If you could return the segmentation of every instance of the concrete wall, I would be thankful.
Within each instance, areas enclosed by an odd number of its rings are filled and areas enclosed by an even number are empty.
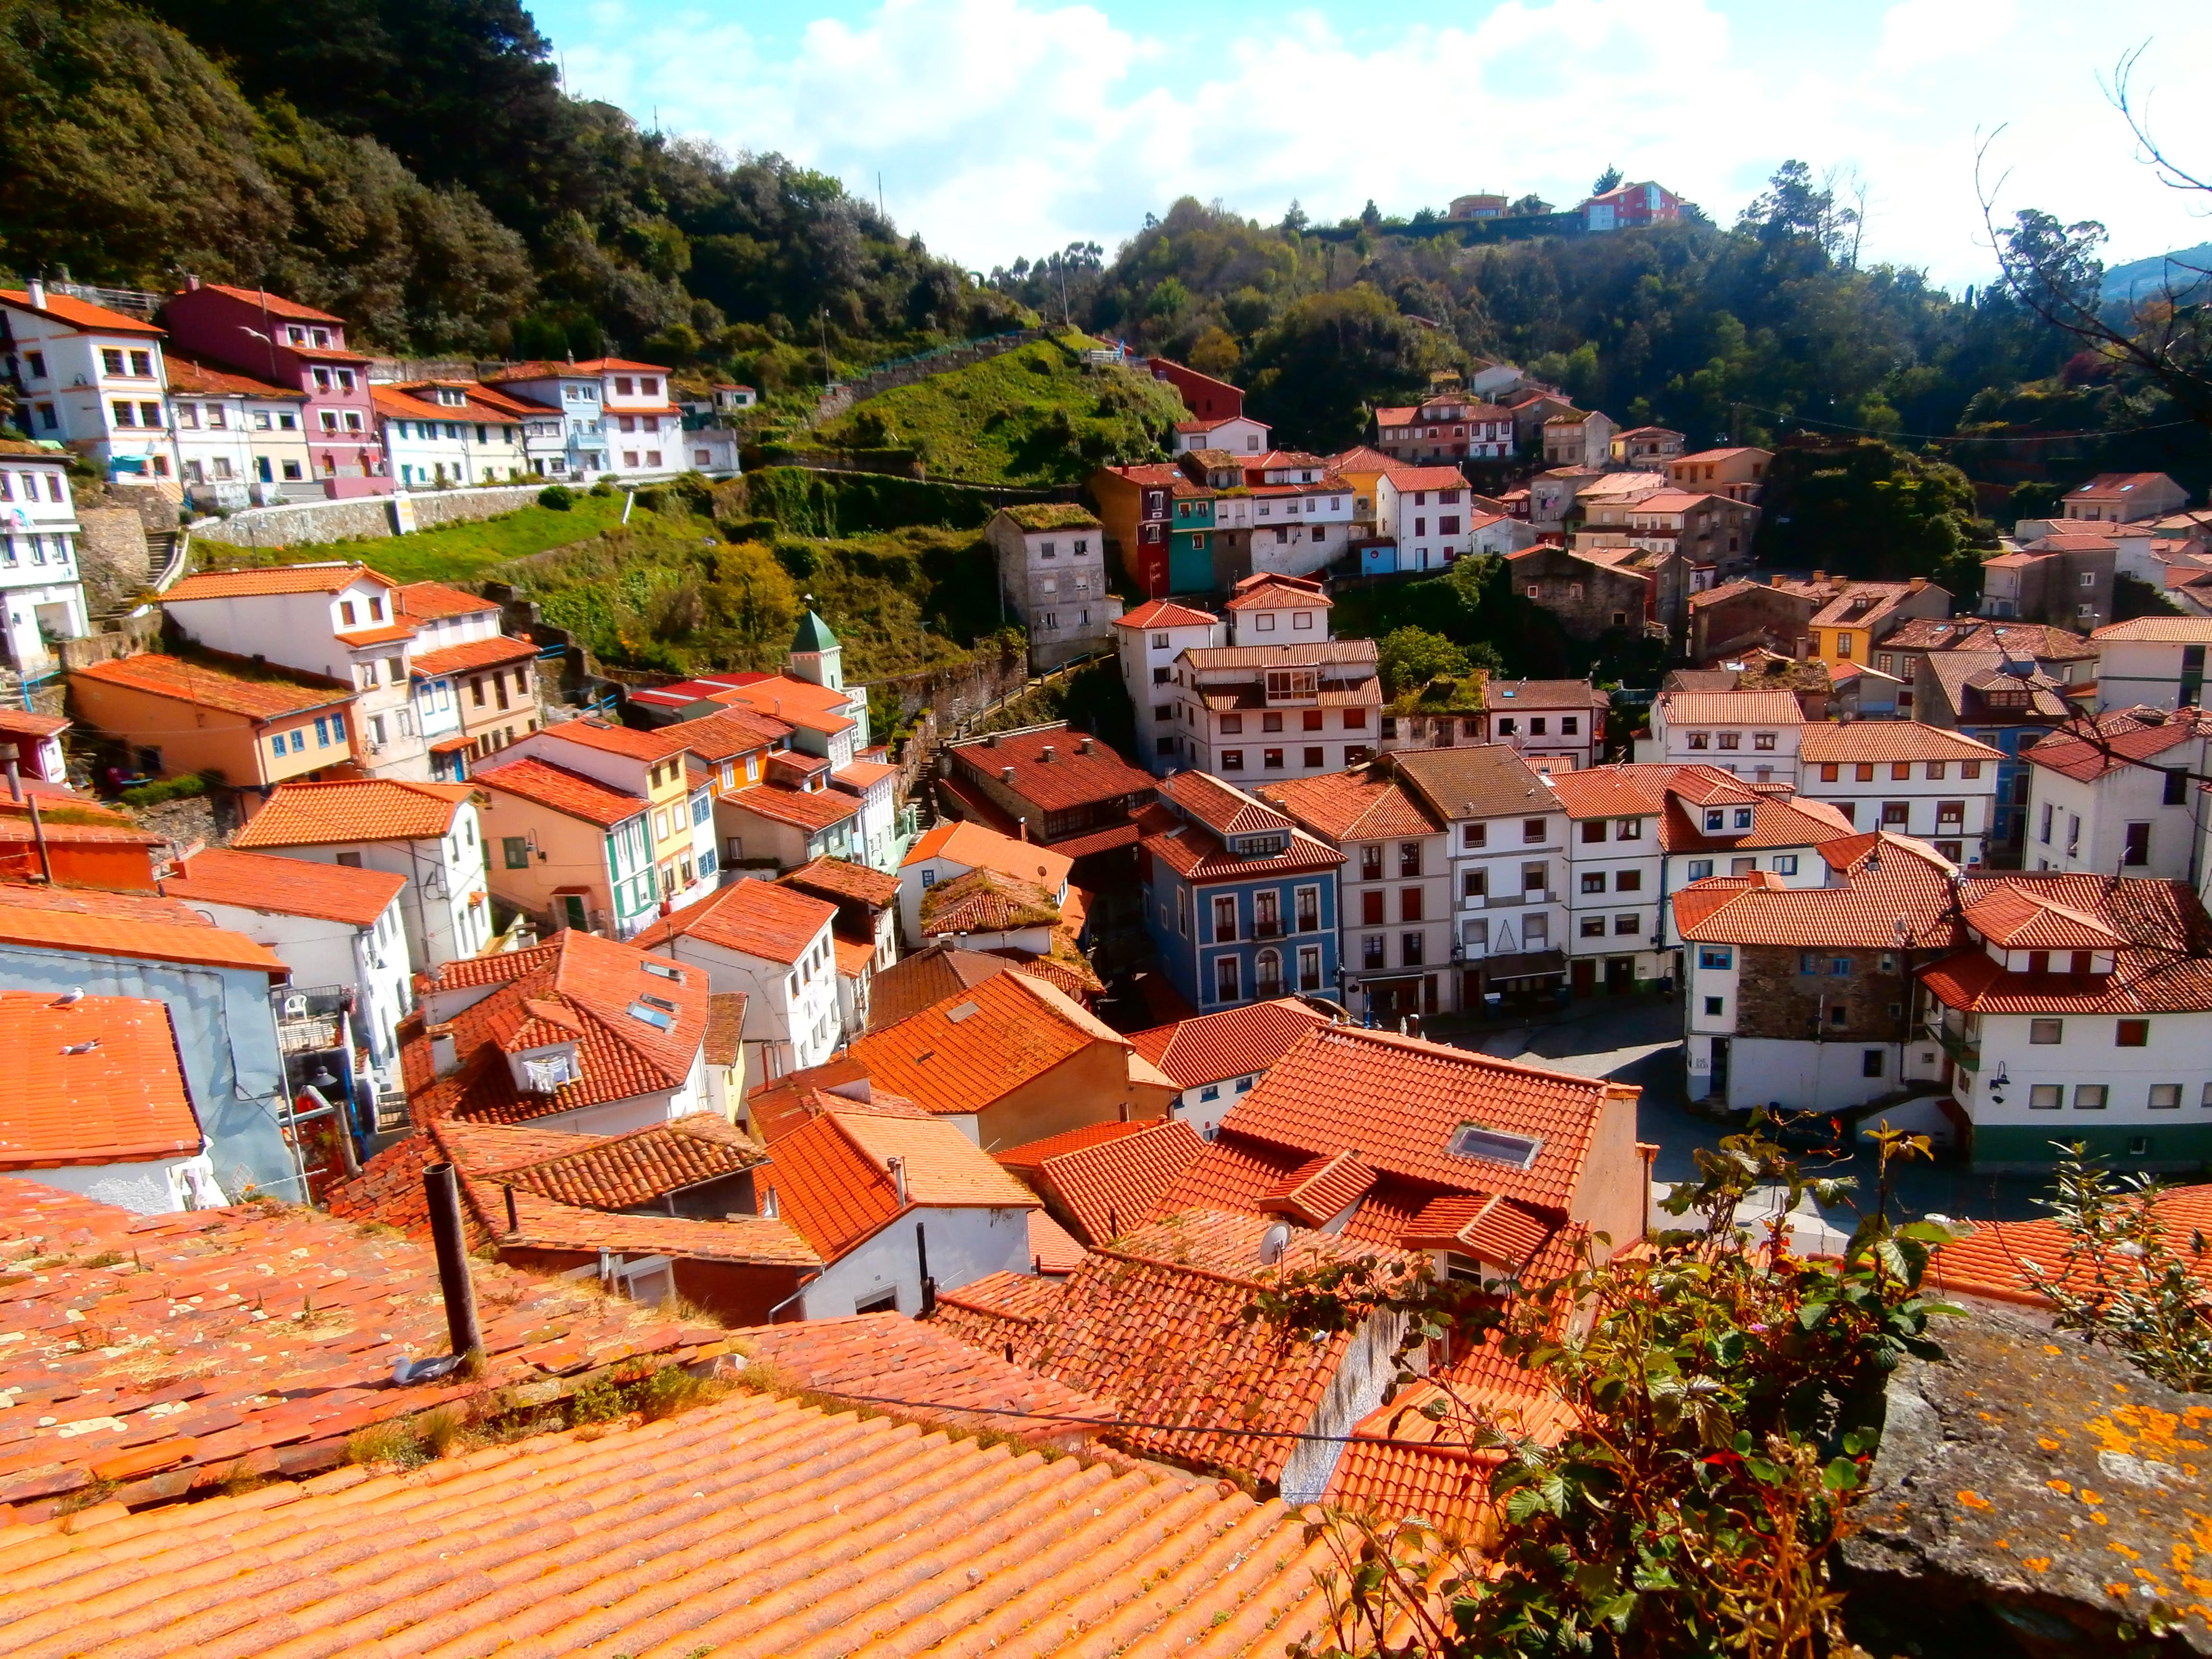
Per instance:
[[[216,1207],[226,1202],[210,1159],[204,1154],[156,1160],[6,1171],[7,1176],[26,1179],[142,1214],[151,1215],[175,1213],[185,1209],[185,1194],[191,1194],[195,1208]]]
[[[921,1312],[921,1271],[915,1226],[924,1227],[930,1273],[940,1291],[954,1290],[996,1272],[1030,1273],[1032,1269],[1028,1230],[1028,1208],[917,1208],[910,1210],[829,1266],[808,1287],[802,1305],[806,1319],[850,1316],[859,1303],[895,1288],[898,1310],[911,1316]]]
[[[378,496],[341,501],[313,501],[249,509],[217,522],[204,522],[196,527],[210,539],[240,546],[273,549],[354,539],[391,537],[396,533],[392,498]],[[417,528],[491,518],[530,505],[546,485],[541,481],[524,485],[410,493],[408,497]]]

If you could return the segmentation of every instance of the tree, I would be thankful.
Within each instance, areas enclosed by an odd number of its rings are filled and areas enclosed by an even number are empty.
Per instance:
[[[1590,192],[1592,196],[1603,196],[1619,187],[1624,180],[1625,174],[1617,165],[1609,166],[1593,181]]]
[[[1778,451],[1765,494],[1753,554],[1760,562],[1784,568],[1820,569],[1843,575],[1880,580],[1930,579],[1962,600],[1980,591],[1980,552],[1994,544],[1994,532],[1977,517],[1973,487],[1957,469],[1942,462],[1923,459],[1877,439],[1847,442],[1812,441],[1786,445]]]
[[[1407,321],[1390,301],[1366,283],[1338,292],[1309,295],[1291,303],[1255,344],[1249,358],[1255,370],[1248,380],[1254,410],[1279,428],[1281,438],[1296,446],[1328,452],[1356,441],[1364,429],[1370,402],[1394,396],[1409,396],[1425,387],[1431,369],[1450,361],[1453,347],[1438,334]]]
[[[1218,325],[1209,327],[1192,345],[1187,355],[1189,366],[1204,374],[1223,379],[1230,378],[1237,369],[1243,355],[1233,337]]]
[[[1809,1176],[1768,1137],[1765,1117],[1698,1157],[1698,1178],[1674,1188],[1662,1207],[1688,1224],[1656,1233],[1642,1251],[1610,1255],[1595,1238],[1579,1263],[1545,1282],[1452,1282],[1371,1257],[1300,1275],[1256,1298],[1246,1317],[1297,1333],[1353,1329],[1382,1309],[1407,1321],[1391,1394],[1419,1385],[1428,1443],[1462,1448],[1489,1463],[1480,1540],[1447,1534],[1419,1516],[1325,1516],[1308,1529],[1335,1558],[1322,1633],[1291,1649],[1302,1659],[1485,1659],[1601,1654],[1637,1659],[1725,1653],[1784,1659],[1843,1651],[1842,1596],[1829,1563],[1849,1532],[1881,1432],[1885,1379],[1904,1357],[1940,1358],[1929,1322],[1959,1311],[1920,1292],[1930,1251],[1959,1232],[1933,1219],[1896,1227],[1887,1216],[1892,1164],[1928,1152],[1927,1140],[1881,1129],[1877,1200],[1836,1261],[1796,1255],[1784,1217],[1805,1197],[1838,1202],[1852,1183]],[[1554,1444],[1508,1432],[1444,1372],[1423,1382],[1408,1362],[1435,1343],[1516,1369],[1560,1399],[1571,1421]],[[1759,1238],[1738,1229],[1738,1205],[1767,1182],[1787,1194]]]
[[[1441,678],[1459,678],[1469,672],[1469,656],[1444,636],[1418,627],[1407,626],[1393,630],[1378,642],[1378,670],[1386,696],[1395,698],[1415,692],[1431,680]]]

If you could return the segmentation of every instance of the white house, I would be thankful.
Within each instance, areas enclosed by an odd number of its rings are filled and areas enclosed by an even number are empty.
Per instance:
[[[1353,536],[1358,494],[1351,482],[1330,471],[1322,458],[1298,452],[1272,451],[1244,462],[1243,488],[1213,494],[1212,534],[1245,541],[1253,575],[1309,577],[1342,556]]]
[[[782,1220],[812,1244],[827,1265],[806,1285],[798,1306],[805,1319],[882,1312],[923,1313],[926,1293],[953,1290],[993,1273],[1033,1272],[1029,1218],[1042,1204],[948,1120],[874,1109],[867,1102],[868,1083],[863,1079],[811,1091],[805,1120],[771,1141],[771,1161],[756,1172],[765,1212]]]
[[[1174,453],[1206,450],[1231,453],[1240,457],[1258,456],[1269,451],[1270,426],[1243,415],[1212,420],[1195,420],[1177,423],[1174,437]]]
[[[837,907],[791,888],[758,879],[740,879],[701,902],[662,919],[635,936],[635,945],[703,971],[711,992],[743,994],[747,998],[743,1036],[748,1076],[765,1081],[821,1064],[835,1052],[841,1034],[836,951],[832,931]]]
[[[403,489],[420,489],[519,482],[532,472],[526,446],[524,405],[502,395],[462,381],[428,380],[371,386],[370,390],[392,476]]]
[[[1491,678],[1484,687],[1490,740],[1507,745],[1528,758],[1563,761],[1576,769],[1596,765],[1604,754],[1605,720],[1611,702],[1607,693],[1596,690],[1589,680],[1536,681]]]
[[[493,929],[484,850],[474,789],[467,786],[364,779],[283,784],[233,839],[234,848],[309,862],[397,874],[407,884],[398,902],[407,960],[429,972],[478,954],[490,943]]]
[[[1800,795],[1835,806],[1857,830],[1880,829],[1929,841],[1947,859],[1962,866],[1984,863],[1995,814],[2001,751],[1962,732],[1909,721],[1862,721],[1808,724],[1802,728]]]
[[[1758,782],[1798,783],[1803,714],[1796,696],[1785,690],[1663,691],[1654,700],[1650,737],[1638,743],[1637,760],[1663,764],[1714,766]]]
[[[199,509],[232,508],[281,501],[286,484],[308,489],[313,467],[304,416],[307,395],[170,352],[164,354],[173,432],[186,500]]]
[[[1162,750],[1157,708],[1152,722],[1156,760],[1212,773],[1241,787],[1339,770],[1367,759],[1376,747],[1382,699],[1373,641],[1331,640],[1328,601],[1316,580],[1262,574],[1243,579],[1225,605],[1230,644],[1220,647],[1188,647],[1173,667],[1175,749]]]
[[[1679,768],[1667,786],[1667,805],[1659,823],[1662,849],[1662,891],[1668,896],[1693,883],[1717,876],[1772,878],[1772,884],[1784,889],[1819,885],[1826,879],[1826,866],[1817,849],[1827,842],[1853,834],[1852,827],[1836,807],[1820,801],[1762,794],[1713,767]],[[1662,947],[1673,951],[1681,945],[1673,907],[1662,907]]]
[[[163,329],[79,298],[33,278],[24,290],[0,290],[0,317],[4,319],[21,406],[19,419],[30,438],[58,441],[100,464],[112,482],[145,484],[175,477],[167,405],[167,386],[162,353]]]
[[[175,873],[161,880],[163,896],[180,900],[222,927],[266,945],[285,963],[295,986],[347,988],[356,993],[352,1018],[356,1049],[368,1058],[381,1087],[399,1086],[398,1025],[412,1006],[412,971],[404,921],[408,878],[397,872],[313,862],[248,851],[210,848],[178,862]]]
[[[361,563],[331,562],[194,573],[176,583],[162,598],[163,614],[187,639],[212,650],[264,659],[352,685],[359,694],[354,708],[362,763],[373,776],[422,781],[431,777],[428,745],[415,709],[410,657],[417,627],[398,613],[394,596],[398,583]]]
[[[158,1000],[86,994],[79,988],[66,992],[0,989],[0,1051],[8,1054],[8,1133],[0,1147],[0,1176],[26,1179],[143,1214],[163,1214],[227,1205],[182,1069],[170,1009]]]
[[[80,528],[67,473],[70,456],[33,442],[0,440],[0,637],[4,639],[6,661],[21,672],[42,672],[52,664],[52,643],[81,637],[88,631],[88,617],[76,558]]]
[[[1000,598],[1009,614],[1028,628],[1031,670],[1042,672],[1109,644],[1122,602],[1111,592],[1105,562],[1103,526],[1088,509],[1073,504],[1031,503],[999,509],[985,526],[984,538],[995,556]]]
[[[1472,504],[1473,491],[1457,466],[1393,466],[1376,479],[1375,502],[1376,534],[1399,542],[1399,570],[1425,570],[1438,568],[1475,550],[1474,520],[1494,516],[1478,513]]]
[[[1176,661],[1186,649],[1218,647],[1225,642],[1225,627],[1220,618],[1175,601],[1148,600],[1115,620],[1115,627],[1116,652],[1122,681],[1136,712],[1140,758],[1149,770],[1160,775],[1178,768],[1174,691]]]
[[[2212,759],[2212,713],[2187,707],[2171,712],[2151,708],[2104,714],[2095,720],[2096,738],[2057,732],[2027,751],[2030,784],[2022,863],[2025,869],[2145,877],[2195,884],[2203,874],[2196,863],[2200,832],[2197,818],[2204,798],[2197,785]]]
[[[1395,775],[1446,828],[1450,866],[1449,889],[1458,924],[1453,958],[1461,963],[1460,1006],[1480,1008],[1486,995],[1511,994],[1558,985],[1566,974],[1568,817],[1547,783],[1511,749],[1492,744],[1411,751],[1394,756]]]
[[[2158,616],[2107,624],[2090,635],[2100,653],[2097,669],[2098,704],[2100,709],[2123,709],[2141,706],[2168,709],[2202,703],[2207,646],[2212,646],[2212,617]]]
[[[586,480],[613,473],[627,477],[672,475],[686,469],[681,410],[672,401],[663,367],[607,357],[578,363],[534,362],[518,365],[487,378],[485,384],[495,390],[562,413],[563,470],[571,476]],[[532,471],[544,457],[535,441],[525,434]]]
[[[1613,766],[1540,773],[1569,820],[1566,944],[1571,988],[1577,994],[1590,994],[1601,987],[1614,994],[1649,984],[1672,973],[1672,958],[1663,947],[1664,853],[1662,829],[1671,774],[1664,768]]]

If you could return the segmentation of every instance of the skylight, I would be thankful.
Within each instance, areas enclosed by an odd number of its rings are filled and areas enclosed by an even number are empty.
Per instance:
[[[1524,1170],[1533,1166],[1542,1144],[1540,1139],[1464,1124],[1454,1133],[1447,1146],[1450,1155],[1502,1164]]]
[[[678,968],[647,957],[640,963],[644,971],[680,984],[684,982],[684,972]]]
[[[655,995],[648,994],[641,997],[640,1001],[672,1014],[677,1011],[677,1006],[673,1002]]]
[[[631,1017],[664,1031],[672,1030],[673,1022],[672,1015],[660,1008],[634,1001],[625,1010]]]

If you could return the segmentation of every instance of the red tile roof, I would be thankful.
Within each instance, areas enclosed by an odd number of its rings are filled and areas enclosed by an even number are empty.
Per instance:
[[[274,952],[241,934],[214,927],[180,901],[86,890],[70,891],[0,882],[0,943],[27,948],[106,957],[129,957],[264,972],[283,980],[289,970]]]
[[[1257,786],[1255,793],[1316,835],[1332,842],[1413,837],[1442,833],[1444,826],[1427,811],[1425,803],[1407,791],[1388,773],[1364,765],[1346,771]]]
[[[1029,1240],[1034,1269],[1038,1274],[1064,1277],[1079,1266],[1086,1253],[1084,1245],[1042,1209],[1029,1212]]]
[[[43,305],[33,306],[27,290],[0,289],[0,301],[48,317],[86,331],[135,335],[159,338],[165,331],[149,323],[69,295],[48,290]]]
[[[217,662],[208,653],[186,659],[157,652],[93,664],[75,671],[72,677],[139,691],[188,704],[266,720],[351,702],[355,693],[350,688],[313,676],[293,676],[246,663]]]
[[[972,869],[987,868],[1021,880],[1032,881],[1054,893],[1066,882],[1073,860],[1048,848],[1000,834],[981,825],[955,821],[940,823],[924,834],[903,858],[902,867],[911,867],[937,858]]]
[[[1907,720],[1861,721],[1808,724],[1801,739],[1801,760],[1808,764],[1867,762],[1883,763],[1965,760],[1997,762],[2002,758],[1999,750],[1960,732]]]
[[[392,580],[362,563],[345,562],[324,562],[203,571],[186,575],[162,596],[165,602],[234,597],[339,592],[361,581],[391,590],[399,586]]]
[[[2094,915],[2062,903],[2052,896],[2012,884],[2000,884],[1979,897],[1961,913],[1966,924],[1989,942],[2008,949],[2108,951],[2127,942]]]
[[[289,782],[281,785],[232,840],[237,848],[310,846],[399,839],[436,839],[452,831],[459,806],[474,793],[469,786],[410,782],[385,779],[361,779],[315,782]]]
[[[340,643],[355,649],[414,638],[419,630],[416,623],[403,619],[382,626],[334,632],[332,637]]]
[[[542,727],[542,737],[651,763],[683,751],[687,745],[678,726],[639,730],[587,716]]]
[[[635,372],[665,374],[670,370],[665,366],[610,357],[576,362],[535,361],[509,366],[485,378],[488,383],[558,378],[599,378],[607,373]]]
[[[779,884],[797,889],[829,900],[854,902],[879,911],[896,904],[899,892],[899,879],[894,875],[844,860],[821,857],[778,877]]]
[[[2056,937],[2065,913],[2076,913],[2125,939],[2109,975],[2010,973],[1981,950],[1964,950],[1924,969],[1922,982],[1946,1006],[1983,1013],[2110,1013],[2118,1015],[2191,1012],[2212,1008],[2212,923],[2194,891],[2184,883],[2048,872],[1966,879],[1959,896],[1970,921],[1976,911],[1986,912],[1998,890],[2011,888],[2032,900],[2063,907],[2048,923]],[[2071,936],[2093,939],[2099,935],[2073,924],[2065,930]]]
[[[451,1075],[435,1079],[429,1036],[421,1010],[400,1024],[402,1056],[415,1119],[449,1115],[484,1121],[513,1123],[682,1088],[701,1052],[708,1019],[707,975],[696,967],[681,967],[635,947],[568,929],[544,945],[495,957],[465,959],[441,968],[429,993],[490,984],[499,988],[447,1021],[459,1066]],[[507,1056],[514,1052],[573,1040],[580,1076],[548,1093],[523,1093],[516,1085]],[[666,1029],[642,1016],[647,1008],[667,1020]],[[674,977],[647,969],[648,962],[674,970]],[[644,1001],[647,996],[674,1006],[663,1010]]]
[[[1348,1151],[1332,1156],[1316,1156],[1286,1174],[1258,1198],[1259,1207],[1304,1226],[1321,1227],[1346,1212],[1378,1183],[1378,1173],[1360,1162],[1356,1154]]]
[[[1145,1221],[1182,1171],[1200,1156],[1206,1146],[1185,1121],[1173,1121],[1136,1125],[1136,1133],[1113,1136],[1035,1158],[1033,1182],[1057,1212],[1070,1221],[1083,1241],[1092,1245],[1108,1243]]]
[[[966,950],[940,940],[901,957],[890,968],[880,971],[874,979],[869,1024],[872,1030],[884,1029],[1019,964],[1012,956]]]
[[[66,717],[40,714],[30,710],[8,708],[0,710],[0,733],[14,736],[44,738],[58,736],[70,728],[73,722]]]
[[[184,356],[171,347],[164,349],[164,368],[169,391],[173,394],[208,396],[235,395],[305,402],[307,394],[301,387],[284,388]]]
[[[1307,1539],[1297,1514],[1188,1476],[1033,1451],[750,1392],[660,1421],[538,1436],[397,1473],[351,1467],[311,1483],[214,1498],[176,1516],[131,1516],[105,1507],[33,1534],[38,1578],[10,1601],[19,1639],[52,1632],[55,1653],[204,1655],[212,1630],[240,1654],[289,1650],[306,1631],[324,1646],[358,1638],[387,1650],[550,1654],[737,1651],[791,1655],[872,1639],[897,1652],[918,1652],[955,1638],[1073,1656],[1090,1636],[1130,1652],[1219,1659],[1294,1644],[1327,1620],[1327,1544]],[[111,1595],[121,1559],[130,1589]]]
[[[921,930],[931,936],[1003,932],[1060,925],[1061,910],[1051,894],[1035,884],[1011,879],[988,869],[977,869],[949,881],[938,883],[923,894],[920,912]]]
[[[770,1163],[756,1174],[757,1182],[774,1196],[777,1213],[827,1260],[834,1261],[915,1207],[1026,1209],[1038,1207],[1036,1197],[990,1159],[957,1126],[927,1117],[885,1111],[832,1097],[813,1118],[773,1139]],[[902,1203],[890,1163],[902,1159],[907,1196]]]
[[[768,749],[789,737],[792,728],[785,723],[747,710],[730,709],[680,723],[673,729],[688,750],[710,762],[718,762],[755,750]]]
[[[393,597],[398,613],[419,620],[435,620],[465,615],[501,612],[498,602],[439,582],[426,580],[402,585]]]
[[[1657,702],[1669,726],[1706,725],[1800,726],[1805,723],[1802,710],[1795,695],[1784,690],[1739,690],[1716,692],[1662,692]]]
[[[679,938],[688,938],[788,966],[797,963],[836,917],[836,906],[775,883],[750,878],[740,880],[700,902],[661,919],[637,935],[634,942],[643,950],[660,949]]]
[[[2023,1263],[2033,1261],[2051,1279],[2076,1289],[2086,1289],[2091,1275],[2087,1265],[2067,1261],[2070,1237],[2054,1219],[2039,1219],[2026,1222],[1981,1223],[1966,1237],[1942,1246],[1932,1254],[1927,1272],[1929,1285],[1948,1294],[1965,1294],[2041,1307],[2046,1299],[2024,1272]],[[2166,1187],[2152,1207],[2157,1227],[2170,1249],[2203,1287],[2212,1290],[2212,1278],[2191,1246],[2194,1237],[2212,1234],[2212,1184]]]
[[[1315,588],[1282,580],[1271,579],[1239,584],[1236,595],[1226,601],[1224,609],[1232,611],[1295,608],[1299,609],[1333,609],[1333,602],[1322,592]]]
[[[1185,1090],[1265,1072],[1314,1029],[1330,1024],[1328,1018],[1297,999],[1285,999],[1254,1003],[1137,1032],[1129,1038],[1133,1047]]]
[[[1881,831],[1829,840],[1820,848],[1838,884],[1793,890],[1722,877],[1692,884],[1674,896],[1677,926],[1685,939],[1698,943],[1784,945],[1805,949],[1897,949],[1901,921],[1912,948],[1940,948],[1957,937],[1952,915],[1954,867],[1923,842]]]
[[[2090,782],[2136,763],[2143,762],[2185,744],[2212,734],[2212,715],[2194,708],[2166,712],[2142,709],[2106,713],[2094,721],[2094,736],[2062,729],[2049,735],[2026,752],[2026,760],[2080,781]]]
[[[1636,1091],[1608,1082],[1502,1060],[1467,1050],[1351,1026],[1316,1028],[1287,1053],[1224,1118],[1222,1131],[1313,1157],[1354,1149],[1370,1168],[1453,1190],[1490,1192],[1564,1210],[1580,1182],[1605,1098]],[[1535,1139],[1540,1143],[1528,1167],[1450,1150],[1455,1132],[1467,1126]]]
[[[203,1147],[203,1135],[185,1084],[167,1007],[157,1000],[92,995],[64,1004],[52,993],[0,990],[0,1051],[8,1054],[7,1109],[0,1116],[0,1170],[15,1171],[195,1156]]]
[[[530,756],[521,756],[474,768],[471,777],[477,787],[508,793],[569,816],[609,828],[648,811],[651,804],[645,797],[618,791],[582,774]]]
[[[724,798],[729,803],[765,818],[817,833],[856,817],[861,807],[858,799],[842,791],[830,789],[807,791],[763,785],[741,790]]]
[[[851,1044],[848,1054],[880,1085],[913,1100],[933,1113],[977,1113],[1097,1042],[1127,1048],[1126,1041],[1057,989],[1021,972],[1002,973],[889,1026],[874,1028]]]
[[[2198,643],[2212,642],[2212,617],[2154,616],[2107,624],[2094,630],[2091,636],[2095,641]]]
[[[113,1498],[133,1509],[190,1496],[210,1500],[178,1513],[186,1520],[220,1512],[226,1480],[309,1475],[342,1464],[348,1438],[367,1425],[447,1405],[494,1407],[505,1389],[551,1384],[625,1360],[694,1362],[722,1350],[721,1332],[695,1329],[588,1289],[473,1261],[486,1363],[477,1377],[401,1389],[391,1385],[395,1358],[445,1353],[448,1340],[435,1263],[428,1247],[305,1209],[267,1203],[147,1218],[22,1179],[0,1180],[0,1260],[48,1259],[0,1303],[0,1378],[14,1401],[0,1457],[0,1503],[35,1528],[60,1500],[106,1480],[122,1483]],[[122,1633],[73,1608],[80,1651],[114,1653]],[[188,1649],[202,1641],[158,1603],[149,1626]],[[12,1583],[7,1614],[19,1621],[26,1611],[20,1577]],[[0,1538],[60,1537],[59,1532],[0,1528]],[[246,1508],[299,1493],[281,1484]],[[232,1578],[226,1599],[245,1594],[245,1582]]]
[[[417,677],[465,673],[502,666],[535,659],[538,648],[530,641],[498,634],[490,637],[411,655],[410,672]]]
[[[1159,599],[1145,602],[1115,619],[1115,626],[1142,629],[1169,629],[1183,627],[1210,626],[1219,620],[1208,613],[1168,600]]]
[[[1664,808],[1668,789],[1676,769],[1657,765],[1613,765],[1546,775],[1553,799],[1575,820],[1656,815]]]
[[[1151,793],[1156,782],[1151,775],[1132,766],[1104,743],[1073,732],[1063,725],[991,736],[950,746],[957,763],[1006,787],[1022,799],[1046,812]],[[1032,825],[1033,833],[1042,833],[1043,824]],[[1014,769],[1012,780],[1004,779],[1007,768]]]
[[[1166,807],[1157,803],[1140,811],[1136,819],[1141,848],[1186,878],[1196,882],[1262,874],[1279,876],[1336,871],[1344,862],[1344,854],[1312,836],[1292,830],[1285,850],[1276,854],[1248,856],[1231,853],[1219,837],[1201,825],[1187,822]]]
[[[207,848],[177,864],[177,873],[161,879],[161,893],[181,900],[252,909],[268,914],[319,918],[358,927],[373,927],[405,888],[408,879],[400,873],[325,864],[233,849]]]
[[[1037,1304],[1031,1322],[993,1316],[990,1280],[939,1297],[949,1328],[982,1348],[1012,1344],[1016,1363],[1114,1405],[1128,1425],[1192,1423],[1190,1429],[1127,1426],[1109,1431],[1103,1437],[1137,1453],[1230,1470],[1271,1483],[1279,1477],[1298,1443],[1292,1436],[1309,1429],[1353,1340],[1349,1332],[1316,1340],[1292,1340],[1244,1316],[1256,1292],[1279,1276],[1379,1252],[1298,1228],[1279,1267],[1262,1267],[1259,1246],[1271,1223],[1265,1218],[1192,1212],[1134,1231],[1109,1249],[1093,1250],[1049,1304]],[[1217,1432],[1227,1425],[1275,1432],[1275,1437]]]
[[[1219,835],[1240,835],[1275,830],[1289,831],[1294,827],[1287,817],[1249,794],[1208,774],[1193,771],[1181,773],[1161,781],[1159,794],[1182,811],[1184,816]]]

